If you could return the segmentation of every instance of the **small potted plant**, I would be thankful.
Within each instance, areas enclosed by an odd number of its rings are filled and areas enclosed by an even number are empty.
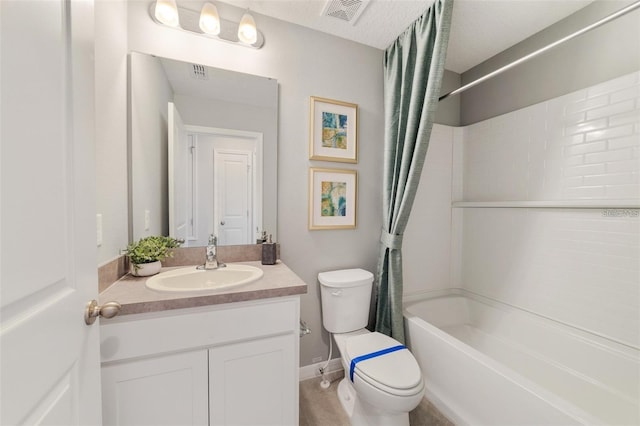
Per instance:
[[[130,243],[125,251],[125,255],[129,257],[131,267],[130,271],[132,275],[139,276],[148,276],[156,274],[160,271],[162,260],[173,255],[172,249],[180,246],[183,241],[171,237],[163,236],[149,236],[141,239],[137,242]]]

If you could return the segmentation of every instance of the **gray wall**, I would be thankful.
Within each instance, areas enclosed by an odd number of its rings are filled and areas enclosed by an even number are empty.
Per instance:
[[[382,51],[356,43],[256,14],[257,24],[266,36],[265,46],[258,51],[211,40],[157,25],[148,16],[148,1],[128,0],[123,14],[121,2],[105,2],[99,6],[103,9],[118,9],[110,28],[121,28],[119,20],[126,19],[127,50],[107,51],[98,48],[96,55],[113,64],[126,64],[126,51],[137,51],[277,79],[279,84],[278,161],[278,233],[283,261],[309,285],[309,293],[301,297],[301,314],[314,332],[302,338],[300,365],[307,365],[327,357],[329,340],[321,325],[319,291],[316,277],[319,272],[336,268],[360,267],[375,271],[381,222],[381,175],[383,131]],[[311,95],[353,102],[359,104],[359,163],[354,165],[308,161],[309,99]],[[308,172],[310,166],[354,169],[358,171],[359,184],[358,225],[357,230],[311,231],[307,230]],[[103,166],[102,172],[109,187],[116,187],[126,195],[126,182],[121,179],[122,171],[126,169],[126,108],[113,108],[111,118],[103,120],[103,126],[113,135],[122,135],[117,143],[105,137],[101,142],[107,150],[116,150],[121,162]],[[126,81],[112,81],[106,73],[97,77],[96,85],[103,88],[96,102],[109,104],[111,95],[126,96]],[[239,21],[244,10],[219,2],[219,13],[226,19]],[[198,11],[202,3],[182,0],[179,5]],[[98,36],[108,40],[112,30],[104,24]],[[98,198],[104,197],[104,188],[98,187]],[[125,221],[112,229],[126,227],[126,219],[119,218]],[[118,242],[127,237],[119,231]]]
[[[329,338],[322,328],[317,273],[331,269],[359,267],[374,271],[376,267],[381,216],[381,197],[383,142],[383,51],[288,23],[256,14],[257,24],[266,36],[265,46],[258,51],[214,41],[157,25],[148,17],[148,1],[135,0],[99,1],[97,19],[102,21],[96,56],[106,71],[96,75],[97,104],[110,113],[99,118],[104,134],[98,141],[99,149],[109,153],[114,160],[99,167],[98,212],[109,207],[121,214],[105,217],[105,231],[113,242],[99,250],[100,261],[104,262],[118,255],[118,250],[127,244],[126,193],[126,77],[127,52],[135,51],[278,79],[279,86],[278,159],[278,235],[282,248],[282,258],[309,286],[309,292],[301,298],[301,317],[307,321],[313,332],[302,339],[300,365],[307,365],[327,358]],[[317,96],[357,103],[359,107],[359,162],[355,166],[308,160],[309,96]],[[354,169],[358,171],[359,184],[357,230],[311,231],[307,229],[308,171],[311,166]],[[441,105],[435,122],[453,125],[459,124],[459,99],[451,99]],[[217,7],[224,18],[238,21],[244,11],[220,2]],[[459,87],[460,75],[446,71],[443,92]],[[179,5],[198,11],[203,2],[182,0]],[[114,192],[121,198],[114,201],[107,195]],[[118,38],[112,34],[114,28],[118,29]]]
[[[460,126],[461,121],[460,112],[460,96],[452,96],[440,102],[434,120],[435,123],[451,126]],[[460,87],[461,85],[461,75],[449,70],[444,71],[442,86],[440,95],[448,93]]]
[[[266,44],[261,50],[253,50],[218,42],[156,25],[148,16],[148,2],[139,0],[98,2],[100,12],[96,75],[98,123],[98,152],[108,156],[108,162],[98,161],[98,212],[105,212],[105,236],[112,237],[114,242],[101,256],[103,260],[117,255],[116,249],[126,246],[126,181],[122,180],[126,170],[126,93],[126,53],[132,50],[278,79],[279,86],[278,157],[278,233],[283,259],[309,286],[309,294],[302,296],[301,314],[314,332],[302,339],[300,366],[308,365],[327,357],[328,337],[322,328],[317,273],[331,269],[360,267],[374,271],[376,267],[381,216],[381,180],[383,120],[382,51],[295,25],[256,14],[257,23],[266,36]],[[638,29],[640,12],[636,11],[535,60],[441,104],[435,122],[452,126],[465,125],[514,110],[640,69],[640,40]],[[360,108],[359,164],[354,165],[308,161],[309,96],[319,96],[357,103]],[[332,167],[358,170],[359,183],[358,229],[339,231],[311,231],[307,229],[308,167]],[[630,3],[626,1],[599,1],[463,74],[445,72],[443,93],[584,26]],[[221,2],[218,7],[224,19],[238,20],[244,11]],[[180,5],[198,11],[202,2],[182,0]]]
[[[95,1],[95,68],[96,180],[96,213],[102,215],[103,231],[103,244],[97,247],[97,258],[99,265],[112,260],[126,247],[128,240],[127,147],[127,31],[126,25],[127,7],[125,1],[102,1]]]
[[[168,235],[169,226],[168,221],[168,135],[167,131],[168,119],[168,102],[173,100],[174,94],[161,63],[159,59],[151,56],[137,54],[131,56],[131,101],[136,107],[130,110],[131,140],[130,154],[131,162],[131,203],[133,235],[135,240],[152,235]],[[145,230],[145,210],[149,215],[149,227]]]
[[[563,95],[640,69],[640,9],[587,33],[479,85],[461,94],[461,125],[467,125]],[[572,15],[462,74],[462,83],[465,84],[574,32],[632,3],[632,0],[609,0],[595,2]]]

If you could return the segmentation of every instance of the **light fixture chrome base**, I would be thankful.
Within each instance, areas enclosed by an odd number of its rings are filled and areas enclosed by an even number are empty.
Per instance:
[[[220,33],[216,36],[203,33],[199,26],[200,12],[188,9],[178,6],[179,21],[180,23],[178,27],[167,26],[156,19],[155,14],[155,7],[156,3],[154,0],[149,7],[149,15],[154,22],[164,27],[187,32],[215,40],[221,41],[234,44],[245,47],[256,49],[260,49],[264,44],[265,40],[263,35],[259,29],[257,29],[257,41],[253,44],[246,44],[239,40],[237,33],[239,23],[223,19],[220,19]]]

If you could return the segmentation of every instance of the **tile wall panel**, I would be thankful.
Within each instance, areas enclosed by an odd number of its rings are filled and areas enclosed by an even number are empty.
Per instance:
[[[434,125],[425,164],[411,215],[403,239],[403,268],[404,294],[409,295],[420,291],[448,288],[451,282],[450,275],[451,194],[453,135],[456,129],[450,126]]]
[[[533,201],[603,199],[640,199],[640,73],[634,73],[580,91],[469,126],[464,129],[463,197],[463,201]]]
[[[640,347],[640,222],[636,210],[588,209],[519,209],[465,208],[462,213],[463,235],[461,273],[462,287],[475,292],[597,334],[628,345]]]
[[[614,200],[640,201],[640,71],[555,99],[463,128],[463,140],[454,146],[454,201],[556,201],[591,200],[596,204],[601,200],[603,209],[525,208],[453,208],[452,239],[453,286],[465,288],[636,348],[640,348],[640,219],[638,209],[604,209]]]

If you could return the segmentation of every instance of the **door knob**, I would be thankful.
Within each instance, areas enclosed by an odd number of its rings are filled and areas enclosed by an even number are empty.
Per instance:
[[[92,300],[88,302],[85,308],[84,319],[86,324],[89,325],[93,324],[98,316],[101,316],[105,318],[111,318],[119,314],[121,309],[121,305],[116,302],[108,302],[99,307],[97,300]]]
[[[221,221],[220,224],[220,225],[224,226],[225,225],[225,221]]]

